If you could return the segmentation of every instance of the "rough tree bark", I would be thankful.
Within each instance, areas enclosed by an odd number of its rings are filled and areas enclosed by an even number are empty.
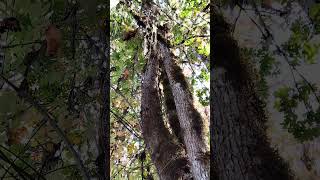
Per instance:
[[[229,25],[220,14],[214,13],[213,18],[213,30],[212,39],[213,45],[213,78],[210,83],[214,86],[212,97],[212,102],[213,110],[210,121],[212,125],[211,129],[212,136],[213,164],[219,180],[251,180],[288,179],[293,179],[292,175],[287,165],[278,154],[276,150],[272,149],[266,135],[266,128],[265,124],[266,120],[264,105],[257,95],[254,88],[255,87],[252,77],[252,70],[245,58],[241,57],[240,51],[236,41],[231,37]]]
[[[159,94],[158,79],[159,61],[152,51],[149,57],[147,66],[143,78],[142,88],[141,107],[141,122],[142,134],[148,149],[151,155],[152,160],[156,167],[161,180],[184,179],[190,179],[191,176],[189,171],[187,158],[185,156],[182,147],[175,142],[173,140],[172,136],[169,131],[165,126],[163,121]]]
[[[143,75],[141,103],[141,128],[143,137],[151,155],[152,160],[156,167],[159,176],[161,180],[182,179],[191,179],[191,176],[186,156],[184,150],[174,139],[172,135],[164,124],[161,110],[159,80],[159,69],[160,63],[158,55],[157,40],[157,34],[155,28],[155,15],[150,3],[144,2],[143,9],[145,15],[149,17],[146,23],[145,42],[144,47],[146,52],[145,57],[147,61],[147,65]]]
[[[110,36],[109,38],[110,30],[110,16],[105,21],[106,27],[102,28],[101,26],[100,40],[101,40],[103,44],[103,51],[102,60],[100,68],[100,78],[99,76],[100,84],[100,92],[102,99],[102,103],[100,112],[99,141],[99,145],[101,150],[100,154],[99,175],[100,173],[99,179],[104,180],[109,179],[110,173],[110,150],[109,146],[110,142],[110,115],[109,117],[110,111],[110,73],[110,58],[109,54],[110,50],[109,48]],[[102,26],[104,25],[99,25]]]
[[[173,55],[165,44],[159,41],[160,51],[166,72],[169,81],[173,96],[182,133],[190,164],[193,177],[197,180],[202,180],[209,179],[209,163],[208,148],[205,142],[205,138],[203,126],[204,122],[199,113],[195,108],[193,104],[193,98],[181,69],[175,62],[173,58]]]
[[[174,102],[174,98],[167,75],[163,69],[163,65],[162,63],[161,70],[162,68],[161,76],[162,86],[163,84],[164,99],[166,110],[167,115],[168,117],[168,121],[173,134],[174,134],[180,144],[184,145],[183,138],[181,131],[180,125],[177,113],[176,107]]]
[[[146,30],[145,39],[145,45],[148,63],[144,75],[142,87],[141,111],[143,136],[148,147],[151,152],[152,159],[158,170],[161,179],[188,179],[192,178],[198,180],[209,179],[209,160],[207,148],[204,139],[203,126],[203,122],[200,115],[193,106],[192,97],[186,86],[181,87],[180,84],[186,84],[185,80],[175,81],[179,79],[185,79],[181,70],[176,74],[172,74],[172,71],[177,70],[177,66],[172,67],[173,63],[163,63],[171,70],[166,70],[174,98],[174,102],[176,106],[179,121],[189,160],[184,155],[180,155],[184,148],[177,145],[172,135],[163,123],[159,94],[158,79],[157,73],[159,69],[159,59],[167,59],[166,62],[171,61],[171,54],[167,46],[163,44],[163,37],[157,33],[157,26],[156,18],[159,12],[158,8],[151,1],[143,1],[142,12],[146,18],[142,19],[140,17],[134,16],[140,26]],[[191,165],[192,177],[187,167],[188,161]],[[181,168],[173,164],[182,165]],[[183,98],[181,99],[176,99],[176,96]],[[167,171],[162,171],[164,167]]]

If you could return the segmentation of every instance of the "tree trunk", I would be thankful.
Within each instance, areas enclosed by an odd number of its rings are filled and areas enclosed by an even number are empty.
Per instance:
[[[208,148],[205,142],[204,136],[203,125],[203,120],[198,112],[195,108],[193,104],[193,98],[190,92],[186,81],[181,69],[173,60],[173,56],[169,49],[166,45],[159,41],[160,50],[166,73],[168,77],[173,95],[178,117],[186,148],[192,172],[194,179],[198,180],[202,180],[209,179],[209,165]]]
[[[163,69],[163,63],[161,69],[162,67],[161,77],[163,88],[166,111],[168,117],[168,121],[173,133],[181,145],[184,145],[183,138],[181,131],[180,125],[177,113],[176,107],[174,101],[174,96],[173,96],[169,81],[166,73]]]
[[[146,69],[143,75],[141,103],[141,124],[142,134],[146,145],[151,155],[152,160],[157,169],[158,174],[161,180],[183,179],[192,179],[184,149],[174,141],[174,138],[165,125],[162,116],[160,100],[159,77],[159,61],[157,43],[157,34],[155,26],[155,21],[156,13],[153,12],[154,9],[149,1],[143,2],[142,9],[144,14],[148,17],[145,23],[146,27],[144,43],[145,54],[145,58],[147,61]]]
[[[213,78],[210,83],[214,86],[212,100],[211,131],[213,139],[212,144],[215,170],[220,180],[247,180],[293,179],[289,169],[277,152],[271,148],[266,133],[266,128],[265,124],[266,120],[264,105],[257,95],[255,91],[250,67],[245,60],[241,56],[237,42],[231,37],[229,25],[225,21],[223,17],[214,12],[213,21],[213,54],[214,62]]]
[[[175,142],[173,140],[172,136],[169,131],[165,126],[163,121],[160,102],[158,82],[159,61],[154,54],[156,52],[151,52],[149,57],[147,66],[143,78],[142,88],[141,107],[141,122],[142,134],[148,149],[149,149],[153,163],[155,164],[158,173],[161,180],[184,179],[190,179],[191,176],[189,171],[187,158],[185,156],[182,147]]]
[[[110,119],[109,115],[110,113],[110,77],[109,79],[110,73],[110,68],[109,45],[109,39],[108,35],[105,35],[102,40],[105,40],[104,45],[105,45],[104,50],[104,52],[108,54],[104,56],[103,57],[103,58],[100,75],[100,92],[102,99],[102,103],[100,113],[99,140],[99,145],[102,151],[100,155],[102,159],[102,163],[100,165],[101,170],[99,179],[104,180],[109,179],[110,173],[109,168],[110,170],[109,158],[110,160],[110,150],[109,146],[110,142],[110,125],[109,127]],[[109,24],[108,21],[107,24]]]
[[[181,84],[185,85],[186,83],[181,68],[178,74],[172,74],[173,70],[178,70],[177,66],[171,62],[171,55],[167,46],[163,44],[162,39],[157,40],[159,36],[156,25],[157,25],[156,18],[159,13],[158,7],[154,5],[151,1],[142,1],[142,12],[146,17],[143,23],[145,26],[146,31],[145,40],[145,45],[148,63],[144,77],[144,81],[142,85],[142,119],[144,120],[142,129],[146,143],[151,151],[154,164],[156,165],[161,179],[167,178],[172,179],[178,179],[181,173],[175,176],[178,178],[173,177],[177,173],[175,169],[186,172],[185,168],[172,167],[170,170],[167,166],[171,161],[177,157],[181,158],[176,164],[183,160],[182,166],[186,166],[187,162],[187,159],[177,156],[183,148],[177,146],[173,140],[174,138],[169,132],[164,125],[161,112],[161,108],[159,96],[158,80],[157,74],[159,67],[159,59],[165,59],[164,64],[174,99],[182,134],[183,134],[186,148],[191,167],[192,175],[195,180],[204,180],[209,179],[209,159],[207,156],[207,147],[204,140],[203,126],[203,122],[200,115],[193,106],[192,97],[186,86],[181,87]],[[164,171],[160,168],[162,167],[166,168],[166,174],[162,174]],[[175,81],[179,78],[185,81]],[[166,56],[163,58],[160,56]],[[181,178],[185,179],[186,177]]]
[[[4,70],[5,54],[1,44],[2,44],[1,33],[0,35],[0,74],[3,75],[4,71]],[[0,80],[0,90],[1,90],[4,84],[4,82],[1,78]]]

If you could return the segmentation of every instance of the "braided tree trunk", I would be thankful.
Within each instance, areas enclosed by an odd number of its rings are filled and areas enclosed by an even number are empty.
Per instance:
[[[159,86],[159,61],[157,49],[157,43],[154,19],[152,13],[152,9],[146,5],[144,11],[149,16],[149,20],[146,24],[145,44],[147,64],[143,77],[142,87],[141,108],[141,124],[142,134],[146,145],[151,155],[152,160],[156,167],[159,176],[161,180],[186,179],[191,179],[190,170],[189,172],[188,162],[183,149],[177,142],[164,124],[161,110]]]
[[[148,64],[144,75],[142,87],[141,112],[141,116],[142,122],[141,121],[142,132],[145,142],[150,152],[152,160],[156,167],[160,178],[164,180],[177,179],[187,179],[189,176],[189,170],[187,164],[187,159],[183,153],[183,149],[173,140],[172,136],[169,131],[165,126],[163,121],[160,102],[158,82],[158,77],[159,63],[158,59],[153,56],[151,56],[148,61]]]
[[[162,84],[163,86],[164,98],[167,116],[170,127],[171,128],[173,133],[177,139],[180,145],[184,146],[183,136],[182,133],[178,117],[177,112],[177,110],[174,102],[174,98],[167,75],[163,69],[163,63],[161,67],[162,68],[161,77]]]
[[[209,179],[210,175],[209,174],[209,161],[208,148],[205,142],[205,138],[203,126],[204,123],[202,118],[199,113],[195,108],[193,104],[193,98],[181,69],[174,61],[172,53],[170,53],[169,48],[163,43],[159,43],[160,47],[161,54],[165,69],[170,85],[172,92],[181,130],[181,133],[183,137],[184,144],[186,148],[193,177],[197,180],[202,180]]]
[[[145,40],[146,58],[148,62],[143,78],[141,110],[142,116],[142,128],[143,136],[148,147],[151,152],[152,159],[157,168],[161,179],[190,179],[191,177],[196,180],[205,180],[209,179],[209,161],[208,148],[205,142],[203,126],[203,120],[198,112],[193,105],[193,100],[192,95],[188,88],[187,83],[181,69],[173,60],[173,56],[170,52],[169,47],[165,40],[158,35],[157,30],[157,24],[156,20],[159,10],[149,1],[145,1],[143,5],[142,11],[146,17],[143,23],[146,31]],[[159,60],[162,60],[166,78],[163,80],[166,96],[166,102],[168,117],[173,134],[170,134],[168,130],[164,125],[161,112],[158,82]],[[187,153],[188,159],[183,156],[184,146]],[[192,177],[190,176],[187,164],[190,165]],[[177,144],[184,143],[183,147]],[[181,167],[176,166],[181,164]]]

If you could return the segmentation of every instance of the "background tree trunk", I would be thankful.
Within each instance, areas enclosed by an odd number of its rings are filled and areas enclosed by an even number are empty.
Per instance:
[[[251,76],[251,70],[245,59],[241,59],[240,51],[236,42],[231,36],[229,26],[225,21],[223,17],[214,13],[213,20],[213,52],[214,62],[213,78],[210,83],[214,86],[212,104],[213,112],[211,116],[211,132],[213,137],[212,144],[214,163],[219,180],[239,179],[243,180],[246,179],[250,180],[259,179],[293,179],[293,178],[287,166],[275,150],[271,148],[266,135],[266,128],[265,123],[267,119],[265,115],[264,105],[255,92],[254,85]]]
[[[99,165],[100,171],[100,175],[99,179],[109,179],[110,173],[110,165],[109,161],[110,157],[110,146],[109,148],[110,140],[110,116],[109,118],[110,110],[110,58],[109,54],[110,50],[109,47],[110,39],[108,31],[110,30],[109,20],[106,20],[106,24],[107,24],[105,28],[101,28],[100,33],[100,39],[103,44],[103,52],[105,53],[102,57],[100,77],[100,92],[102,99],[102,103],[100,113],[99,136],[99,145],[102,152],[100,152],[101,163]]]

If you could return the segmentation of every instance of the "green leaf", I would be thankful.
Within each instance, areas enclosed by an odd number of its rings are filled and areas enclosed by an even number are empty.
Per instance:
[[[320,11],[320,4],[316,4],[312,6],[309,12],[311,18],[314,18],[312,19],[316,18]]]
[[[308,43],[305,43],[303,47],[303,49],[302,53],[303,53],[305,57],[305,61],[309,64],[314,64],[315,62],[315,57],[317,54],[318,50],[319,49],[315,47],[317,46],[314,46]]]
[[[47,76],[47,81],[50,83],[60,82],[62,81],[64,76],[64,72],[52,71],[48,73]]]

